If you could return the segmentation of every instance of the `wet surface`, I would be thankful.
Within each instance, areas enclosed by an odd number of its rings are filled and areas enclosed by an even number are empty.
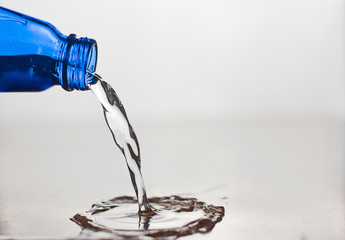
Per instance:
[[[77,213],[71,220],[80,225],[83,230],[89,230],[97,232],[103,232],[110,233],[114,237],[129,238],[127,239],[146,237],[175,239],[179,237],[190,235],[197,233],[206,233],[211,231],[217,223],[221,221],[224,215],[224,207],[220,206],[209,205],[194,198],[185,198],[177,196],[157,197],[149,199],[150,205],[153,210],[152,212],[138,214],[137,207],[137,201],[135,197],[123,196],[99,203],[93,205],[91,209],[84,213]]]
[[[193,234],[179,239],[239,239],[243,240],[262,239],[308,239],[319,240],[324,239],[341,240],[345,237],[344,168],[345,125],[341,122],[309,123],[311,122],[240,124],[233,123],[212,125],[202,124],[179,125],[175,123],[168,125],[142,125],[134,118],[137,133],[140,137],[142,150],[143,162],[142,168],[149,197],[156,196],[169,196],[175,194],[185,198],[196,198],[206,203],[224,207],[226,215],[208,234]],[[86,122],[81,126],[79,122],[36,119],[16,122],[12,120],[0,125],[0,228],[2,237],[15,238],[36,238],[56,239],[75,238],[80,236],[80,227],[69,219],[77,213],[83,213],[94,203],[125,195],[134,196],[133,190],[122,154],[114,147],[101,115],[95,122]],[[83,232],[85,238],[95,236],[93,231],[88,236]],[[165,135],[170,137],[168,141],[161,141]],[[97,101],[94,108],[100,110]],[[90,136],[84,135],[87,128]],[[63,151],[59,146],[63,143]],[[5,115],[0,121],[4,121]]]

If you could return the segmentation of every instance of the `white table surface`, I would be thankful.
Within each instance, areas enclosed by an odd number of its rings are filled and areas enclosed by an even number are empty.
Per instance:
[[[344,126],[342,122],[291,121],[239,122],[215,124],[209,122],[192,124],[134,124],[141,145],[143,173],[149,196],[158,196],[176,194],[197,198],[208,203],[222,205],[226,208],[226,215],[211,233],[203,235],[197,234],[182,239],[321,239],[339,240],[345,238],[344,203]],[[65,122],[43,119],[18,119],[9,124],[0,126],[0,233],[2,237],[25,237],[62,238],[79,236],[80,228],[68,219],[76,213],[86,210],[95,202],[117,196],[128,194],[134,195],[124,160],[119,150],[114,147],[110,134],[100,117],[99,121],[86,121],[81,125],[74,122]]]

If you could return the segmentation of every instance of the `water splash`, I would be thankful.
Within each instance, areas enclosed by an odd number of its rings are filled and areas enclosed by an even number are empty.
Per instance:
[[[206,233],[211,231],[217,223],[221,221],[225,213],[224,207],[219,206],[209,205],[194,198],[185,198],[173,195],[173,196],[150,198],[149,201],[156,214],[139,215],[135,210],[136,202],[136,198],[125,196],[119,197],[98,203],[93,205],[91,209],[83,213],[76,214],[71,220],[81,226],[83,230],[81,234],[88,234],[89,231],[109,234],[109,238],[124,239],[149,239],[153,238],[166,239],[175,239],[179,237],[190,235],[196,233]],[[94,233],[90,236],[97,236]]]
[[[84,213],[77,213],[71,220],[81,226],[83,235],[88,235],[92,232],[90,236],[97,237],[92,233],[108,234],[109,239],[137,239],[160,238],[175,239],[182,236],[190,235],[196,233],[205,233],[211,231],[216,224],[222,220],[225,211],[224,207],[211,205],[201,202],[194,198],[184,198],[177,196],[160,197],[147,199],[145,186],[141,172],[141,160],[139,144],[135,133],[129,121],[123,105],[113,88],[99,76],[97,74],[89,73],[92,79],[89,83],[89,87],[99,100],[103,107],[106,122],[112,134],[115,143],[124,155],[130,174],[132,182],[137,198],[124,196],[115,198],[92,205],[92,208]],[[137,207],[139,204],[139,212]],[[101,235],[103,239],[105,235]]]

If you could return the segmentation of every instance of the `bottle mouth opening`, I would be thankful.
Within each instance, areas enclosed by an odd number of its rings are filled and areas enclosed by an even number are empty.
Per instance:
[[[88,54],[87,67],[86,65],[85,83],[87,87],[90,83],[91,84],[95,83],[95,79],[93,75],[91,74],[95,72],[97,63],[97,45],[95,42],[91,47]]]
[[[66,60],[64,62],[64,71],[63,82],[62,86],[65,90],[70,91],[75,90],[88,90],[88,85],[91,84],[94,78],[89,74],[95,72],[97,63],[97,44],[95,40],[87,38],[75,38],[75,35],[70,35],[70,39],[66,57],[67,56]]]

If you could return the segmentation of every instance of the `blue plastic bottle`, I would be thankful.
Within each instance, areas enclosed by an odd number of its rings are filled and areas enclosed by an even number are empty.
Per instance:
[[[97,45],[95,40],[87,38],[77,38],[75,34],[67,36],[60,33],[53,25],[38,19],[4,8],[0,6],[0,92],[29,91],[42,91],[54,85],[61,85],[64,89],[69,91],[74,89],[81,90],[87,90],[89,85],[94,79],[91,74],[96,70],[97,56]]]

